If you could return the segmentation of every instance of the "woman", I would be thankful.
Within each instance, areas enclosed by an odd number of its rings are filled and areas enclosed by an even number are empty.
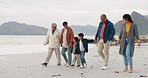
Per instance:
[[[133,60],[132,58],[134,54],[134,49],[135,37],[137,40],[139,48],[140,46],[140,41],[138,31],[137,25],[134,23],[133,22],[131,16],[129,14],[125,14],[124,16],[123,14],[123,23],[124,23],[121,28],[121,31],[119,37],[119,41],[118,39],[117,44],[120,44],[120,47],[119,54],[123,55],[125,66],[124,72],[128,71],[130,73],[134,72],[133,71]],[[129,65],[129,70],[128,68]]]

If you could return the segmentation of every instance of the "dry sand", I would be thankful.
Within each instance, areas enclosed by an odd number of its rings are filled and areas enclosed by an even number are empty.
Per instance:
[[[52,58],[50,61],[49,65],[46,67],[41,66],[41,63],[45,60],[47,52],[30,53],[22,54],[0,55],[0,78],[139,78],[141,74],[143,76],[148,76],[148,46],[137,47],[135,48],[134,63],[134,73],[123,72],[124,66],[122,56],[120,56],[118,52],[119,48],[119,47],[112,46],[110,49],[110,53],[109,68],[108,70],[101,70],[102,64],[103,66],[102,58],[98,55],[97,51],[97,47],[95,45],[89,49],[89,53],[87,54],[86,55],[87,62],[88,64],[87,68],[83,69],[82,69],[75,67],[65,67],[64,64],[65,63],[62,56],[62,65],[60,66],[56,66],[56,61],[55,54],[53,54]]]

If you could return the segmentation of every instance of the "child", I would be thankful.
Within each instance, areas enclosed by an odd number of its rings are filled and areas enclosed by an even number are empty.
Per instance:
[[[71,66],[75,66],[76,60],[77,62],[77,67],[80,67],[80,52],[76,51],[76,45],[78,41],[78,37],[74,37],[73,44],[74,42],[73,48],[73,52],[74,56],[73,57],[73,61],[71,65]]]
[[[88,51],[88,44],[87,39],[83,39],[84,35],[83,33],[79,33],[78,36],[79,41],[78,42],[76,45],[76,52],[79,52],[80,53],[81,67],[79,68],[83,68],[87,67],[87,64],[85,58],[85,53],[89,52]]]

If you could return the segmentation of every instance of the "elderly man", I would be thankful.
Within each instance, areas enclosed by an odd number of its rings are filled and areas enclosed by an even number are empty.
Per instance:
[[[43,66],[47,66],[47,64],[48,64],[50,59],[53,52],[54,51],[56,55],[57,59],[57,66],[61,65],[61,61],[60,50],[60,46],[59,42],[60,38],[60,32],[57,28],[57,24],[56,23],[52,23],[51,27],[52,28],[48,30],[47,35],[45,40],[44,45],[48,44],[49,48],[48,46],[48,54],[46,59],[44,63],[42,63]]]
[[[102,70],[106,70],[108,67],[109,54],[110,42],[113,38],[115,34],[115,29],[113,23],[108,20],[105,14],[102,14],[100,18],[101,19],[101,23],[100,21],[98,29],[94,42],[95,41],[96,44],[97,40],[99,41],[98,44],[98,51],[100,55],[103,59],[105,64],[103,65]]]

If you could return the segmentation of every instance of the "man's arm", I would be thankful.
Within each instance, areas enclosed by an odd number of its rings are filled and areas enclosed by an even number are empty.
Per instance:
[[[74,46],[73,45],[74,34],[72,29],[71,28],[70,40],[70,47]]]
[[[108,41],[112,40],[115,34],[115,29],[113,23],[111,23],[110,26],[110,32],[111,32],[108,40],[110,40]]]
[[[45,45],[49,43],[49,36],[50,30],[48,30],[46,36],[44,44]]]

